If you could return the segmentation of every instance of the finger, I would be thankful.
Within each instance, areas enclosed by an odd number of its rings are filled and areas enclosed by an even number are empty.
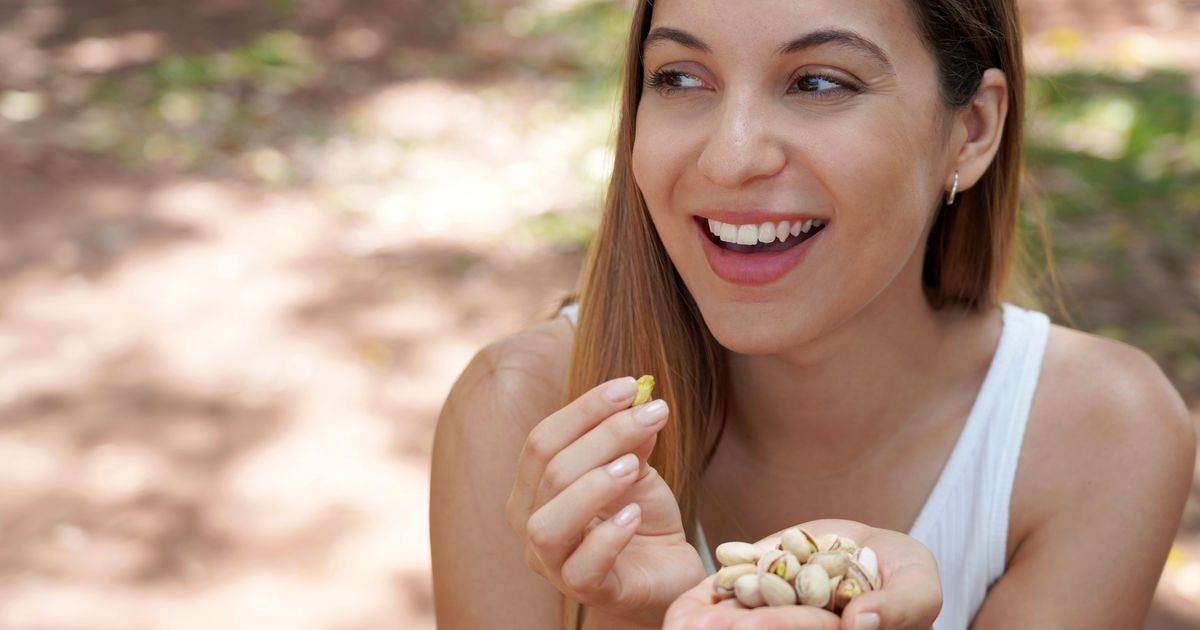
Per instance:
[[[527,538],[549,573],[557,573],[563,562],[577,547],[592,519],[607,505],[616,499],[634,483],[639,463],[633,454],[626,454],[604,466],[593,469],[553,498],[531,515],[527,528]]]
[[[602,605],[620,596],[621,584],[612,569],[619,554],[626,548],[636,531],[641,518],[640,505],[632,503],[593,529],[562,565],[561,578],[565,586],[595,605]]]
[[[557,453],[546,466],[535,496],[534,507],[556,495],[587,472],[620,454],[630,452],[642,445],[665,425],[668,410],[666,402],[660,399],[614,414]]]
[[[533,509],[535,494],[546,465],[557,453],[614,413],[629,406],[636,392],[636,381],[631,377],[622,377],[599,385],[541,421],[530,431],[520,453],[514,484],[506,505],[506,514],[510,524],[519,535],[524,536],[524,527]]]
[[[861,595],[852,600],[843,612],[842,630],[854,630],[860,615],[875,613],[880,619],[879,628],[892,629],[929,628],[937,617],[942,607],[942,594],[936,561],[927,549],[921,548],[913,559],[892,567],[886,572],[881,569],[882,588]],[[909,549],[905,552],[912,555],[915,550]]]

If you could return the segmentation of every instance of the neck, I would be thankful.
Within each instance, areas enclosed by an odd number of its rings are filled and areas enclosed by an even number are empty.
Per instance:
[[[938,429],[945,416],[937,410],[959,408],[958,393],[972,397],[987,370],[998,334],[964,334],[970,320],[981,321],[958,309],[932,310],[919,290],[883,294],[869,306],[802,347],[771,355],[728,354],[728,436],[734,447],[753,462],[804,461],[806,469],[835,474],[874,462],[922,435]],[[987,323],[999,327],[998,315],[988,313]]]

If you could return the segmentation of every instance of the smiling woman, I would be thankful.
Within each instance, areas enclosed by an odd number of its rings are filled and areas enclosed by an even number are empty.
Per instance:
[[[435,442],[431,519],[437,613],[443,628],[575,628],[980,628],[1131,628],[1141,623],[1183,508],[1191,474],[1194,438],[1182,401],[1157,366],[1138,349],[1055,325],[1033,306],[1016,271],[1025,77],[1017,6],[1008,0],[744,0],[660,0],[637,3],[625,57],[622,106],[612,179],[577,301],[554,320],[488,346],[467,368],[446,402]],[[841,533],[876,548],[881,588],[855,598],[840,615],[803,605],[749,610],[711,600],[712,546],[730,540],[762,540],[799,523],[817,534]],[[631,409],[638,374],[655,375],[660,399]],[[1106,576],[1114,539],[1141,552],[1124,560],[1120,582]]]

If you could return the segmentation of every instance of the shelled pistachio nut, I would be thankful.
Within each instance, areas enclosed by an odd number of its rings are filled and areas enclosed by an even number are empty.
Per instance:
[[[721,565],[726,567],[746,563],[756,563],[761,556],[761,552],[752,544],[743,542],[727,542],[720,545],[716,548],[716,559]]]
[[[652,375],[643,375],[636,380],[636,393],[633,406],[637,406],[645,403],[649,401],[656,381]]]

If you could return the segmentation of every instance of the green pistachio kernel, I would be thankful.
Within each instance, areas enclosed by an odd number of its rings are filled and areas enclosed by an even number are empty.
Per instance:
[[[632,406],[637,406],[649,402],[655,383],[654,377],[650,375],[644,375],[636,380],[637,392]]]

